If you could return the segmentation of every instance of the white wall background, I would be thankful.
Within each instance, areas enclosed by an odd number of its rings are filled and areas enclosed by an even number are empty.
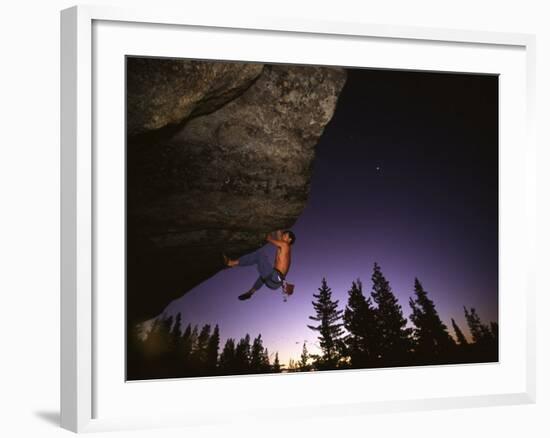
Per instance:
[[[71,434],[58,428],[59,404],[59,10],[74,4],[70,0],[28,0],[2,5],[0,39],[0,293],[0,434],[7,437],[34,436],[48,437]],[[550,234],[544,225],[550,223],[549,123],[550,117],[550,16],[543,0],[529,0],[505,2],[494,0],[464,0],[451,2],[439,0],[335,1],[307,0],[247,1],[243,0],[215,1],[156,0],[158,7],[200,8],[205,11],[217,10],[227,14],[287,15],[389,24],[398,24],[533,33],[537,34],[537,107],[539,204],[538,249],[538,401],[536,405],[374,415],[341,419],[318,419],[286,423],[277,418],[269,425],[236,425],[222,428],[204,427],[199,429],[128,432],[112,432],[109,436],[240,436],[343,436],[350,434],[365,436],[406,435],[411,437],[546,436],[550,433],[549,332],[547,315],[550,307],[549,291],[543,274],[548,270]],[[95,3],[138,6],[153,3],[141,0],[95,1]]]

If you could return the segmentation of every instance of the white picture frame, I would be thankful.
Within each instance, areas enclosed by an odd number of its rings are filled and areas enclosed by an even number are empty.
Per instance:
[[[535,145],[533,134],[535,39],[533,35],[378,25],[361,22],[318,21],[295,17],[245,16],[238,18],[195,14],[192,10],[126,9],[101,6],[76,6],[61,11],[61,427],[77,432],[199,424],[228,421],[246,416],[262,419],[279,412],[296,419],[324,415],[363,414],[371,412],[531,403],[535,401],[535,313],[533,276],[535,235]],[[501,141],[506,148],[500,162],[501,235],[505,237],[501,250],[499,288],[503,288],[504,298],[500,304],[501,348],[506,354],[494,368],[472,365],[447,368],[435,367],[384,370],[377,374],[368,371],[315,373],[305,376],[255,376],[138,383],[119,381],[119,370],[111,373],[104,358],[111,354],[121,358],[116,334],[112,341],[103,335],[108,328],[116,333],[121,301],[97,300],[98,295],[119,273],[110,274],[101,269],[106,240],[98,244],[98,236],[115,233],[118,229],[107,230],[110,221],[117,223],[118,213],[106,218],[98,206],[109,202],[101,181],[121,183],[110,177],[121,162],[96,152],[97,146],[109,128],[103,123],[101,82],[108,76],[115,81],[107,87],[114,99],[122,99],[121,78],[110,74],[109,57],[119,58],[129,40],[144,47],[138,54],[179,55],[164,43],[164,52],[157,51],[164,33],[178,32],[178,28],[213,36],[232,31],[236,38],[255,40],[265,38],[264,57],[272,49],[272,60],[285,61],[274,48],[309,39],[308,44],[320,44],[316,39],[333,39],[340,47],[350,44],[372,44],[372,62],[352,64],[376,68],[400,68],[434,70],[474,71],[500,74],[506,82],[501,100]],[[470,379],[484,381],[477,392],[458,383],[452,392],[437,384],[425,395],[413,387],[400,392],[399,385],[385,397],[352,393],[349,389],[368,382],[375,389],[374,380],[382,382],[389,375],[394,378]],[[141,415],[131,401],[142,392],[144,398],[159,396],[182,384],[192,393],[219,394],[219,403],[208,405],[208,413],[200,398],[185,415],[161,405],[147,406],[148,415]],[[317,394],[299,404],[284,406],[284,391],[299,387],[311,389],[314,383],[341,395],[328,400]],[[198,39],[193,44],[198,57],[212,59],[216,50],[220,50],[233,60],[240,56],[219,45],[210,49]],[[275,411],[270,406],[260,407],[246,398],[259,388],[274,394]],[[240,387],[239,403],[229,409],[227,392]],[[109,103],[115,117],[109,116],[114,124],[125,111],[115,100]],[[518,315],[516,332],[507,331],[506,319],[514,310]],[[397,53],[418,49],[421,56],[415,59],[395,59]],[[517,308],[513,309],[504,289],[514,286]],[[334,56],[334,65],[341,65],[330,50],[322,56]],[[108,263],[116,269],[122,260],[113,260]],[[112,148],[114,153],[125,144],[117,142]],[[146,40],[139,37],[145,28],[149,32]],[[508,272],[519,259],[516,272]],[[249,54],[260,48],[251,44]],[[134,38],[124,38],[121,33],[130,33]],[[125,293],[115,287],[115,293]]]

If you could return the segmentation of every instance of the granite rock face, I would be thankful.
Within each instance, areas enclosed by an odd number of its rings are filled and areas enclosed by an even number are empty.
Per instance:
[[[305,206],[309,192],[315,146],[334,113],[339,94],[346,80],[345,69],[326,67],[162,60],[160,69],[156,68],[157,59],[140,59],[128,64],[127,224],[128,264],[127,299],[129,320],[135,322],[158,315],[168,304],[223,268],[221,253],[236,257],[264,245],[266,234],[276,229],[291,228]]]
[[[251,63],[246,64],[197,61],[190,60],[138,58],[127,58],[127,130],[128,136],[149,132],[171,125],[178,125],[191,117],[212,112],[241,94],[256,80],[262,71],[264,65]]]

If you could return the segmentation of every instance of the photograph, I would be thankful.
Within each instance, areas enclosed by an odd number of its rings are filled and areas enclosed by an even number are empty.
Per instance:
[[[277,374],[493,363],[499,360],[499,76],[491,74],[383,69],[370,67],[129,56],[125,60],[125,281],[126,381],[266,374]]]

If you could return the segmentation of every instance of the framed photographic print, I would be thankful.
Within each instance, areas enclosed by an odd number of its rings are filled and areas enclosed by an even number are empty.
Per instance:
[[[212,423],[285,414],[295,417],[534,402],[533,284],[535,153],[532,135],[534,37],[527,35],[400,27],[273,18],[236,18],[78,6],[62,11],[62,388],[62,426],[75,432]]]

